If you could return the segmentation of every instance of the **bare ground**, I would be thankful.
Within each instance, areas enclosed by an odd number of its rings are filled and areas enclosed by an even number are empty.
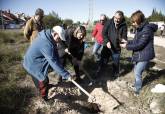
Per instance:
[[[144,80],[143,87],[142,91],[139,96],[135,96],[133,91],[131,87],[134,81],[134,75],[132,69],[132,65],[121,62],[121,75],[119,78],[115,79],[111,76],[112,72],[111,67],[111,62],[109,62],[105,69],[103,69],[101,73],[97,79],[96,78],[96,83],[91,86],[88,86],[90,80],[82,74],[83,81],[80,85],[92,95],[95,96],[96,100],[95,103],[96,103],[101,107],[99,107],[101,111],[96,113],[101,114],[153,114],[149,106],[153,99],[158,96],[165,101],[165,99],[162,94],[160,95],[156,95],[150,92],[150,89],[156,84],[161,82],[160,79],[164,81],[161,83],[165,83],[164,79],[165,71],[164,72],[165,65],[165,61],[164,57],[165,55],[163,47],[155,46],[156,54],[156,59],[152,61],[150,67],[144,74]],[[20,87],[29,88],[32,90],[29,96],[32,96],[29,100],[28,105],[26,110],[30,113],[41,114],[90,114],[94,112],[89,106],[89,98],[75,86],[70,82],[64,82],[60,84],[56,84],[56,74],[51,74],[50,79],[51,84],[53,84],[54,89],[53,89],[55,96],[48,102],[43,101],[38,95],[38,93],[34,86],[34,85],[29,75],[23,80],[18,83]],[[89,73],[91,77],[93,77],[97,68],[97,64],[93,61],[92,61],[90,56],[83,60],[85,70]],[[90,49],[85,52],[90,55]]]
[[[7,33],[7,37],[3,34],[0,35],[1,40],[5,43],[1,45],[1,53],[0,61],[1,59],[0,74],[0,93],[0,114],[16,114],[20,113],[39,114],[90,114],[95,112],[90,106],[90,99],[82,92],[75,86],[70,82],[64,82],[58,85],[56,81],[57,75],[55,74],[50,74],[50,83],[53,84],[54,90],[53,88],[54,97],[48,102],[43,101],[40,97],[32,81],[30,76],[26,74],[22,67],[21,63],[22,57],[27,46],[29,45],[27,41],[23,38],[23,34],[13,34],[13,30],[11,33]],[[152,93],[150,91],[156,84],[160,83],[165,84],[165,55],[163,46],[155,46],[156,57],[151,63],[148,70],[144,72],[143,81],[143,87],[141,92],[139,96],[135,96],[133,91],[131,87],[134,82],[134,75],[132,70],[133,66],[129,61],[130,54],[126,51],[122,51],[121,64],[121,74],[119,78],[113,78],[112,75],[111,59],[107,65],[101,72],[96,79],[94,77],[96,73],[97,65],[91,56],[91,48],[87,48],[85,54],[83,61],[83,65],[85,70],[90,76],[97,81],[91,86],[89,86],[89,80],[82,72],[82,77],[83,81],[80,85],[92,95],[95,96],[96,100],[97,101],[93,102],[98,104],[101,111],[96,113],[101,114],[152,114],[151,105],[157,103],[159,108],[154,108],[154,111],[164,114],[165,112],[165,95]],[[163,39],[159,40],[155,39],[157,44],[165,44]],[[73,68],[69,68],[72,73]]]

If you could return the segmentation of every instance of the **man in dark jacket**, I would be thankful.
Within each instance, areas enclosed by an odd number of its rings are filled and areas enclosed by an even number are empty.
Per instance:
[[[142,87],[142,74],[150,60],[154,58],[155,56],[153,40],[154,42],[154,33],[158,28],[158,26],[154,24],[149,24],[145,19],[145,17],[143,13],[139,10],[132,14],[131,18],[133,26],[136,28],[135,36],[133,40],[125,41],[126,40],[121,41],[126,43],[122,44],[120,44],[120,46],[127,49],[127,50],[131,50],[133,51],[133,55],[132,59],[134,63],[134,67],[135,81],[135,93],[138,95]]]
[[[104,44],[101,54],[101,56],[100,65],[98,66],[102,66],[104,63],[106,59],[106,63],[108,62],[107,59],[108,60],[110,56],[111,56],[111,57],[113,61],[113,75],[114,77],[119,76],[119,66],[120,54],[121,50],[120,45],[119,46],[121,40],[123,39],[127,40],[127,26],[125,21],[123,12],[121,11],[117,11],[112,19],[111,19],[105,23],[102,33],[103,35]],[[98,69],[97,71],[99,72],[101,67],[100,67]]]

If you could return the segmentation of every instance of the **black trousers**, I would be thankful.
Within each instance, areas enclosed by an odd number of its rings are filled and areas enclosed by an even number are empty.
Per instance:
[[[99,62],[99,66],[103,67],[104,65],[108,63],[110,56],[112,59],[113,63],[112,66],[114,75],[115,74],[119,74],[120,60],[120,51],[113,51],[113,50],[108,48],[105,46],[103,46],[103,48],[101,52],[101,60]]]
[[[65,67],[68,59],[69,61],[72,65],[73,65],[75,73],[77,78],[80,78],[80,71],[79,66],[75,60],[77,58],[74,58],[74,57],[67,54],[63,55],[65,56],[60,57],[60,61],[63,66]]]

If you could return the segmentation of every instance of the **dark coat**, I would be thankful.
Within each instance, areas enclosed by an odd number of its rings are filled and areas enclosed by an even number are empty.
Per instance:
[[[158,26],[154,24],[150,24],[147,22],[145,22],[141,24],[137,29],[135,33],[135,36],[133,40],[128,41],[128,43],[126,47],[129,50],[133,50],[133,58],[132,56],[133,61],[137,62],[142,61],[148,61],[154,58],[155,57],[154,46],[154,33],[158,28]]]
[[[84,52],[84,44],[83,40],[82,42],[78,39],[73,36],[73,32],[69,30],[67,30],[66,33],[66,40],[68,41],[66,41],[68,45],[68,49],[72,56],[76,58],[77,60],[81,60],[83,56]]]
[[[121,49],[119,44],[121,39],[123,39],[127,40],[127,26],[124,18],[123,20],[119,25],[117,29],[116,29],[114,21],[114,18],[111,19],[105,23],[102,33],[103,34],[104,46],[106,46],[106,44],[110,41],[112,49],[114,52],[122,50]]]
[[[64,57],[67,53],[66,54],[65,50],[67,47],[67,46],[66,42],[62,41],[61,40],[58,44],[57,42],[57,47],[58,53],[60,58]]]

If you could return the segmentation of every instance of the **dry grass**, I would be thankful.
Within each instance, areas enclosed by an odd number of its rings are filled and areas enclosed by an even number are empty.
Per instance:
[[[28,88],[21,88],[17,86],[17,82],[20,80],[25,78],[26,74],[22,67],[21,62],[23,57],[24,51],[27,46],[26,44],[18,43],[21,41],[25,40],[21,31],[17,30],[11,30],[7,31],[1,31],[0,34],[0,94],[0,107],[1,113],[6,113],[4,114],[10,113],[14,113],[18,112],[19,113],[23,111],[26,104],[25,99],[29,98],[28,97],[28,94],[30,94],[30,89]]]

